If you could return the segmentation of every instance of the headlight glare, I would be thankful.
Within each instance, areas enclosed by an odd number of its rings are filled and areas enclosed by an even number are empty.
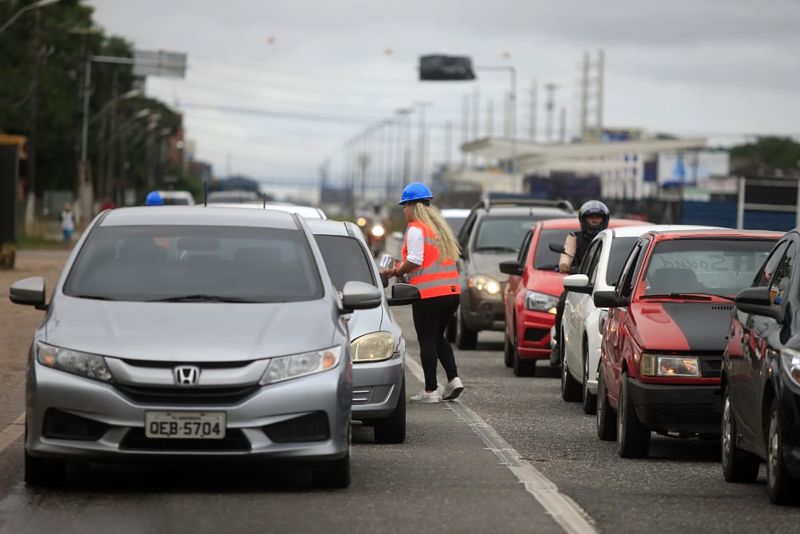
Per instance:
[[[786,373],[797,386],[800,386],[800,351],[789,349],[783,349],[781,352],[783,367]]]
[[[336,367],[340,359],[341,353],[341,345],[330,348],[287,356],[271,358],[266,370],[260,381],[261,386],[325,371]]]
[[[546,294],[534,291],[527,291],[525,298],[525,306],[526,310],[545,312],[554,314],[558,301],[556,297]]]
[[[371,230],[371,234],[375,237],[380,237],[384,236],[385,232],[384,226],[380,225],[374,225]]]
[[[487,293],[491,295],[496,295],[501,291],[501,286],[499,282],[490,277],[482,275],[477,275],[468,279],[468,287],[477,289],[479,291]]]
[[[701,377],[699,359],[695,356],[683,356],[644,354],[640,363],[640,372],[643,376],[666,377]]]
[[[103,356],[65,349],[37,342],[37,361],[44,366],[91,379],[107,382],[112,382],[113,378],[107,366]]]
[[[354,363],[375,362],[389,359],[394,355],[395,343],[394,336],[388,332],[374,332],[360,337],[352,342],[352,358]]]

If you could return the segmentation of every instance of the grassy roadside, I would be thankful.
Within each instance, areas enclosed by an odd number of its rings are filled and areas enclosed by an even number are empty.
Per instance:
[[[54,250],[67,248],[63,242],[34,236],[19,235],[15,246],[17,250],[46,249]]]

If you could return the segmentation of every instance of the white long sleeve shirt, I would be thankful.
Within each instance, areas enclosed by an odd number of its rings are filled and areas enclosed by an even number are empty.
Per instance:
[[[420,228],[412,226],[408,228],[406,237],[407,261],[411,262],[418,265],[422,265],[424,257],[424,234]]]

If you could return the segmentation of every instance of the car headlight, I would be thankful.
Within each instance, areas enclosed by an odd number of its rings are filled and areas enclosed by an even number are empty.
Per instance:
[[[342,346],[336,346],[330,348],[287,356],[271,358],[266,370],[259,383],[265,385],[313,374],[326,371],[335,368],[340,361]]]
[[[385,230],[383,226],[379,225],[374,225],[371,230],[371,234],[375,237],[383,237],[385,233]]]
[[[374,362],[386,360],[392,357],[395,351],[395,340],[393,335],[388,332],[376,332],[361,336],[352,342],[352,359],[354,363]]]
[[[643,376],[666,377],[700,377],[701,375],[698,356],[682,356],[660,355],[646,354],[642,356],[640,367],[640,372]]]
[[[482,275],[477,275],[468,279],[468,287],[477,289],[479,291],[485,292],[491,295],[498,295],[502,287],[499,282],[490,277]]]
[[[107,366],[103,356],[76,351],[53,346],[37,341],[36,350],[36,357],[38,362],[44,366],[91,379],[107,382],[113,382],[113,377]]]
[[[557,311],[558,298],[551,295],[546,294],[534,291],[527,291],[525,297],[525,307],[527,310],[544,312],[550,313],[555,315]]]
[[[800,351],[789,349],[783,349],[781,352],[783,367],[785,371],[796,385],[800,387]]]

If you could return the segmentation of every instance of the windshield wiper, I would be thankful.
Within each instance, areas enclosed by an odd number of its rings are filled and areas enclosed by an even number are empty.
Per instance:
[[[645,299],[668,298],[678,299],[706,301],[710,300],[714,297],[725,299],[731,301],[735,301],[735,298],[727,296],[710,293],[693,293],[689,292],[685,293],[679,292],[673,292],[668,294],[657,294],[645,295],[640,298]]]
[[[515,248],[503,246],[485,246],[483,247],[479,247],[475,249],[475,252],[488,251],[514,252],[515,253],[519,251]]]
[[[238,303],[254,303],[258,301],[241,297],[212,295],[206,294],[191,294],[189,295],[184,295],[152,299],[145,301],[148,302],[215,302]]]
[[[75,295],[69,295],[75,298],[79,298],[96,300],[107,301],[117,301],[118,299],[106,296],[101,295],[81,294]]]

